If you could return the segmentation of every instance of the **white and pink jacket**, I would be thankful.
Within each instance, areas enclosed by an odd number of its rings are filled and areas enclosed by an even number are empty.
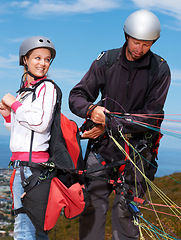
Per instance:
[[[34,131],[34,136],[32,150],[32,162],[46,162],[49,157],[48,150],[49,146],[50,132],[54,108],[56,101],[56,91],[53,84],[50,82],[44,82],[38,86],[36,90],[36,98],[32,103],[32,92],[26,92],[19,94],[16,99],[17,101],[11,105],[11,115],[5,117],[5,127],[11,131],[10,148],[12,154],[11,161],[19,160],[24,161],[29,161],[29,155],[31,138],[32,130]],[[32,82],[30,87],[37,82],[37,81]]]

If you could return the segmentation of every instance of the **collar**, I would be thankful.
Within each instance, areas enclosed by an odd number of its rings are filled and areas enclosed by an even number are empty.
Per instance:
[[[46,79],[48,78],[45,76],[42,78],[38,78],[40,79],[31,82],[29,87],[27,87],[28,83],[28,82],[27,80],[24,84],[16,93],[20,93],[26,91],[32,91],[32,86],[33,86],[38,82],[41,80]]]
[[[148,67],[149,67],[151,58],[151,50],[150,50],[138,61],[137,61],[138,63],[137,68]],[[121,49],[121,52],[119,60],[121,65],[125,67],[127,69],[128,69],[127,60],[126,61],[126,56],[125,52],[126,52],[127,43],[125,41],[125,43]]]
[[[45,75],[44,77],[37,80],[31,82],[30,85],[31,86],[35,85],[36,83],[44,79],[48,79],[47,78]]]

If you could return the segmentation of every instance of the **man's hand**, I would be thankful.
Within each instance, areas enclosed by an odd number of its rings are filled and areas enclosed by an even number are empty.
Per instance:
[[[91,120],[95,123],[105,125],[105,112],[109,112],[107,109],[101,106],[98,106],[92,111],[91,116]]]

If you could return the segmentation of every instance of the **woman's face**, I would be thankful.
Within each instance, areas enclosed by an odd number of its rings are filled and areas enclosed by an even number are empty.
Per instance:
[[[50,67],[51,53],[49,49],[45,48],[38,48],[34,50],[33,50],[29,56],[30,57],[26,57],[25,55],[25,60],[28,67],[28,69],[31,73],[37,77],[44,77],[48,71],[49,67]]]

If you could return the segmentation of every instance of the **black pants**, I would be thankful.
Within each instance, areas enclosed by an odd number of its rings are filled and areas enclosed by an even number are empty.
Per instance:
[[[84,213],[80,218],[80,230],[79,232],[80,240],[92,240],[96,239],[103,240],[105,239],[105,232],[106,216],[109,206],[109,197],[112,191],[111,185],[101,181],[92,181],[88,188],[90,195],[91,199],[91,203]],[[126,203],[125,198],[121,195],[116,193],[112,209],[112,240],[120,240],[139,239],[139,230],[138,226],[134,225],[133,218],[128,209]],[[125,184],[125,187],[132,190],[134,195],[136,191],[135,188],[135,183],[133,183],[135,178],[135,171],[133,166],[131,166],[125,177],[127,184]],[[142,166],[142,162],[144,163],[144,167],[146,172],[148,171],[149,167],[149,161],[151,161],[152,156],[149,150],[145,149],[143,153],[142,153],[147,160],[143,161],[137,156],[135,160],[136,164],[141,170],[143,172]],[[143,175],[136,169],[137,183],[137,196],[142,197],[146,190],[146,186]],[[98,164],[97,160],[91,151],[87,161],[87,168],[91,167]],[[99,175],[102,173],[98,172],[97,175]]]

